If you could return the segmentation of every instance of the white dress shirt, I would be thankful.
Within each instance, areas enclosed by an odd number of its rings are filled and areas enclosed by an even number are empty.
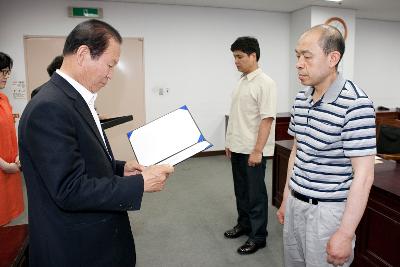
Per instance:
[[[98,115],[95,109],[95,101],[97,97],[97,93],[93,93],[91,92],[78,82],[68,75],[62,72],[62,71],[58,69],[55,71],[74,87],[83,98],[87,104],[90,110],[99,132],[101,136],[108,153],[108,150],[103,133],[103,132]]]

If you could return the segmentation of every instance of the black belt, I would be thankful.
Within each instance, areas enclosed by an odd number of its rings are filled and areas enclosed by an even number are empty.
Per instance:
[[[317,206],[318,202],[343,202],[347,200],[346,198],[336,199],[322,199],[309,197],[297,192],[294,190],[290,190],[293,197],[294,197],[300,200]]]

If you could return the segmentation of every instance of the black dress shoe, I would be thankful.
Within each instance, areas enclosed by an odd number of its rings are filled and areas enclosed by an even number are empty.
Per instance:
[[[241,225],[237,225],[232,228],[234,229],[231,229],[225,232],[224,235],[227,238],[234,239],[232,238],[237,238],[245,234],[249,233],[249,231],[246,231]]]
[[[258,243],[252,240],[247,240],[245,244],[238,248],[237,252],[240,254],[245,255],[255,253],[258,249],[263,248],[266,246],[266,242]]]

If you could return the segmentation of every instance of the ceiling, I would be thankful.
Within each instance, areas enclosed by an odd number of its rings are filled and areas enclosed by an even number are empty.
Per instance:
[[[385,20],[400,21],[400,0],[345,0],[340,4],[327,2],[323,0],[99,0],[106,2],[127,2],[136,3],[155,4],[178,5],[210,7],[235,8],[240,9],[260,10],[267,11],[292,12],[299,9],[314,5],[318,6],[335,7],[351,9],[356,10],[356,18],[363,18]]]

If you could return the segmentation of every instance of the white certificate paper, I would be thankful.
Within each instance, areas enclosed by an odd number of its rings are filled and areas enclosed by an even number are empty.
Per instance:
[[[168,164],[175,165],[180,162],[212,146],[212,144],[205,140],[205,139],[190,113],[186,105],[185,105],[145,125],[127,133],[130,142],[134,151],[137,161],[142,165],[147,166],[159,164]]]

